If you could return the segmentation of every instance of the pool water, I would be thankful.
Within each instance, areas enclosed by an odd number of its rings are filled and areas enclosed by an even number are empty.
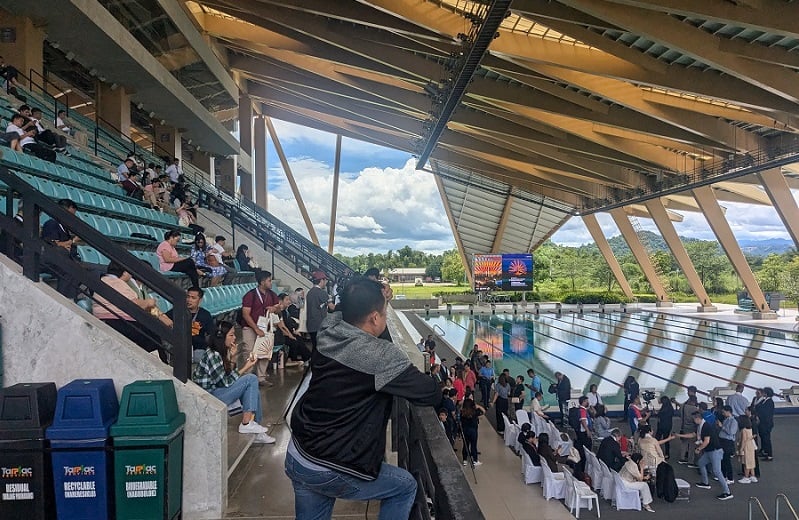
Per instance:
[[[770,386],[776,391],[799,383],[799,335],[778,331],[657,313],[608,314],[586,313],[543,316],[502,314],[492,315],[446,315],[424,318],[456,350],[467,356],[475,343],[492,360],[497,374],[507,367],[512,376],[523,375],[527,381],[526,370],[532,367],[542,379],[545,392],[556,371],[567,374],[574,388],[587,391],[590,384],[596,383],[606,404],[620,404],[624,401],[621,386],[627,375],[634,375],[642,388],[651,388],[681,401],[686,398],[686,386],[695,385],[702,393],[740,381],[747,386],[746,397],[753,396],[755,388]],[[545,400],[552,402],[552,397],[545,395]]]

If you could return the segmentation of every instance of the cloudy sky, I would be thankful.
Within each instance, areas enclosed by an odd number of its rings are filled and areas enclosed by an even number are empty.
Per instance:
[[[438,253],[456,247],[432,174],[414,170],[415,161],[409,154],[345,138],[342,142],[342,158],[335,246],[334,251],[347,255],[395,250],[407,245],[419,250]],[[335,147],[335,135],[274,120],[277,133],[286,154],[321,244],[326,247],[328,242]],[[776,238],[790,238],[773,208],[724,202],[728,219],[738,240]],[[305,226],[270,138],[268,146],[269,210],[297,230],[308,236]],[[572,217],[552,238],[553,242],[574,246],[593,242],[581,219]],[[678,234],[688,237],[712,240],[714,236],[701,213],[684,212],[684,222],[675,224]],[[598,219],[607,237],[620,234],[609,215],[599,214]],[[639,219],[642,228],[658,232],[650,219]]]

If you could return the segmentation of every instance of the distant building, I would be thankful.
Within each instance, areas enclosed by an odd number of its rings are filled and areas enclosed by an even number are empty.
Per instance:
[[[389,270],[389,278],[391,282],[408,283],[413,283],[418,278],[425,279],[425,268],[395,268]]]

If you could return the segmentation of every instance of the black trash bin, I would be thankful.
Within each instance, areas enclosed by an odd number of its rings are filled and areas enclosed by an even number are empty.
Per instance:
[[[52,481],[51,458],[45,452],[48,447],[44,431],[53,422],[57,391],[54,383],[21,383],[0,390],[0,519],[49,520],[55,517],[55,508]]]

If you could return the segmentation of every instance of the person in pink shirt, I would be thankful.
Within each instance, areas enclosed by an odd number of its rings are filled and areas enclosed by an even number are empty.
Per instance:
[[[473,392],[476,388],[477,380],[477,376],[475,372],[472,368],[470,363],[467,360],[464,370],[464,384],[466,388],[471,388]]]
[[[162,272],[181,272],[189,276],[193,286],[199,287],[199,273],[193,259],[189,257],[179,257],[176,247],[181,235],[177,229],[165,232],[164,241],[160,243],[156,250],[159,261],[159,267]]]
[[[456,391],[456,403],[461,403],[465,396],[465,388],[466,386],[464,380],[464,370],[459,368],[456,372],[456,376],[453,381],[453,386]]]

